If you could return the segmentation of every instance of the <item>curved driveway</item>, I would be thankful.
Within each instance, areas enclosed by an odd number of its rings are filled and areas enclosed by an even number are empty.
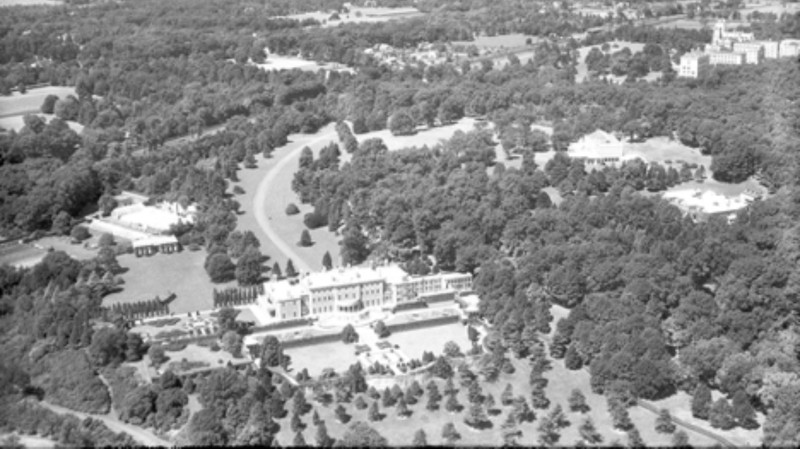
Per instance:
[[[276,187],[276,180],[279,174],[286,170],[291,170],[290,164],[297,164],[300,154],[305,146],[312,147],[332,141],[337,141],[338,137],[334,129],[330,127],[322,134],[307,141],[281,156],[258,185],[257,190],[253,198],[253,213],[259,226],[271,241],[284,255],[287,259],[291,259],[298,272],[308,272],[312,271],[310,266],[295,249],[295,244],[282,239],[280,235],[274,228],[269,217],[273,215],[277,216],[283,212],[278,210],[268,211],[267,208],[269,199],[269,195],[286,186]]]

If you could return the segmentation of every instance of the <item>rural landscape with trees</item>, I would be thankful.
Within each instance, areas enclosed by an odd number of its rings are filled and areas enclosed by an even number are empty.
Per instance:
[[[0,258],[47,238],[69,241],[28,266],[0,263],[0,445],[12,447],[38,437],[52,446],[221,445],[364,447],[447,445],[762,445],[772,447],[800,446],[800,200],[800,61],[797,56],[735,66],[716,65],[702,78],[681,78],[674,69],[681,56],[712,41],[710,19],[730,19],[762,40],[800,39],[800,13],[747,12],[744,3],[631,1],[626,13],[602,2],[391,0],[344,2],[340,0],[209,0],[129,1],[58,0],[55,5],[0,6]],[[455,296],[449,335],[396,319],[437,312],[439,298],[417,301],[327,328],[299,304],[291,317],[264,306],[283,280],[294,288],[310,275],[309,253],[323,273],[395,262],[410,278],[456,272],[471,275],[469,288]],[[94,229],[100,219],[115,220],[121,192],[136,192],[148,207],[159,202],[194,208],[194,220],[173,224],[165,234],[185,258],[143,257],[163,294],[113,302],[114,293],[136,289],[130,273],[136,242]],[[654,156],[598,164],[570,154],[573,144],[599,130],[632,145],[666,142],[709,162],[700,164]],[[698,218],[662,196],[682,184],[741,192],[755,183],[768,192],[736,211]],[[172,285],[181,281],[208,290],[178,299],[205,303],[174,314]],[[336,344],[346,355],[334,369],[313,360],[340,357],[321,349]],[[28,109],[18,106],[48,88],[65,89],[66,95],[47,94]],[[258,190],[280,213],[258,214]],[[290,173],[285,187],[263,192],[280,173]],[[520,37],[515,47],[481,43],[510,36]],[[198,324],[189,333],[170,329],[183,318]],[[209,363],[189,360],[193,350],[211,354]],[[306,62],[305,69],[279,66],[285,60]],[[676,18],[699,26],[659,26]],[[386,358],[365,355],[374,344]],[[448,130],[447,138],[429,138],[437,130]],[[415,343],[425,350],[402,357]],[[416,331],[432,341],[412,342]],[[597,6],[609,14],[586,13]]]

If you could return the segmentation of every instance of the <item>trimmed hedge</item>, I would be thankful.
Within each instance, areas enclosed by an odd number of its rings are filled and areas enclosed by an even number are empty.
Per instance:
[[[421,328],[437,326],[457,322],[461,319],[458,315],[451,315],[449,316],[441,317],[429,320],[418,321],[391,325],[387,325],[387,327],[392,333],[399,332]]]
[[[427,303],[423,301],[414,301],[412,302],[402,303],[395,306],[392,310],[393,314],[399,311],[404,311],[425,308],[429,307]]]
[[[284,321],[278,323],[260,326],[255,326],[250,329],[251,333],[263,332],[267,331],[280,330],[286,329],[294,327],[307,326],[311,324],[313,320],[306,318],[300,318],[296,319]]]

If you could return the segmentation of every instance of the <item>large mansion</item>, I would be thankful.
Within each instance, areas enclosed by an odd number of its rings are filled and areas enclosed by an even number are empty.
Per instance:
[[[264,284],[265,293],[259,300],[259,305],[265,308],[277,321],[328,316],[345,316],[361,317],[371,309],[376,310],[391,308],[406,303],[446,299],[455,299],[458,293],[472,290],[472,276],[467,273],[440,273],[421,276],[411,276],[396,264],[389,264],[380,266],[343,268],[308,274],[296,279],[288,279]]]

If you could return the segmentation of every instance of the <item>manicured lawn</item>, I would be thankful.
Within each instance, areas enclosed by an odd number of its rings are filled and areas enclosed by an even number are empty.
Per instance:
[[[184,313],[211,309],[213,305],[212,292],[214,288],[220,290],[230,286],[236,285],[235,281],[225,284],[212,284],[203,266],[206,255],[205,251],[191,251],[185,250],[179,253],[167,254],[158,253],[152,256],[138,258],[130,253],[118,257],[119,265],[130,270],[120,275],[125,282],[122,286],[123,291],[106,296],[102,305],[109,306],[114,304],[154,299],[157,295],[164,298],[175,292],[176,297],[170,304],[170,313]]]
[[[0,265],[7,264],[14,266],[32,266],[39,262],[46,254],[46,252],[29,244],[24,244],[12,243],[0,247]]]
[[[514,33],[510,34],[491,36],[482,35],[477,37],[472,41],[454,41],[453,45],[474,45],[480,49],[494,49],[503,47],[508,48],[520,47],[526,45],[526,40],[530,38],[533,43],[537,42],[537,37],[530,37],[520,33]]]
[[[9,116],[0,118],[0,128],[11,130],[20,131],[24,126],[24,113],[19,115]],[[74,131],[80,135],[85,127],[77,122],[73,121],[66,121],[67,125]],[[55,116],[52,114],[45,114],[39,113],[35,115],[39,115],[44,121],[49,123]]]
[[[409,7],[389,8],[391,7],[363,7],[351,6],[349,13],[339,14],[340,19],[331,21],[327,19],[331,18],[332,12],[326,11],[318,11],[286,16],[288,18],[301,21],[305,19],[314,19],[320,22],[324,27],[338,26],[343,23],[371,23],[384,22],[389,20],[422,16],[424,14],[415,8]]]
[[[63,251],[72,257],[78,260],[86,260],[94,258],[97,253],[97,243],[101,234],[93,233],[91,238],[80,244],[75,244],[71,243],[70,238],[65,236],[45,237],[33,242],[34,246],[46,250],[50,248],[57,251]]]
[[[355,354],[355,345],[351,344],[345,344],[339,341],[286,349],[285,353],[291,356],[291,363],[290,367],[292,375],[298,372],[305,368],[307,368],[311,376],[318,376],[326,368],[333,368],[338,374],[346,371],[348,367],[357,361]]]
[[[17,434],[19,441],[24,447],[42,449],[48,449],[56,447],[58,445],[57,441],[50,439],[37,436],[27,435],[23,435]],[[1,2],[4,0],[0,0],[0,6],[5,5]],[[3,438],[7,435],[3,434],[0,438]],[[21,4],[27,4],[25,3],[18,3]],[[36,4],[35,2],[30,4]]]
[[[69,95],[76,95],[74,87],[48,86],[29,90],[24,95],[16,91],[9,96],[0,96],[0,116],[7,116],[22,115],[28,113],[39,113],[42,104],[48,95],[55,95],[62,99]],[[45,3],[47,0],[0,0],[0,6],[8,6],[14,4],[28,4]]]
[[[455,323],[397,332],[392,333],[386,340],[393,344],[399,345],[399,349],[410,358],[421,358],[424,351],[431,351],[437,354],[441,353],[445,344],[449,341],[455,341],[464,352],[471,348],[471,344],[467,336],[466,326],[462,325],[459,321]]]
[[[340,64],[330,63],[318,64],[314,61],[301,58],[270,54],[265,63],[255,65],[263,70],[272,71],[299,69],[303,71],[308,71],[315,72],[323,69],[330,70],[353,72],[354,70]]]
[[[681,166],[680,161],[706,166],[707,171],[711,164],[711,156],[707,156],[702,154],[699,149],[689,147],[676,140],[670,140],[666,137],[654,137],[642,142],[626,143],[624,147],[624,154],[637,155],[649,162],[657,162],[668,167],[671,165],[679,170]]]

